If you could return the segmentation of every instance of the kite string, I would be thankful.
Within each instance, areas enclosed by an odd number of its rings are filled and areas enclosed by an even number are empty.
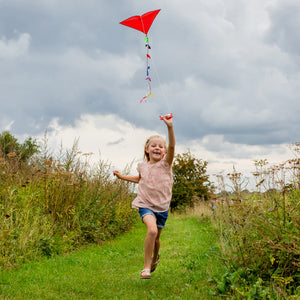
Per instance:
[[[149,49],[151,49],[150,45],[149,44],[149,39],[147,35],[146,36],[144,39],[146,40],[147,53],[146,51],[146,54],[147,58],[146,65],[147,71],[146,69],[147,75],[146,80],[148,80],[148,82],[149,92],[144,96],[140,102],[140,104],[143,100],[146,102],[149,95],[152,95],[152,97],[154,97],[153,94],[152,93],[151,86],[150,81],[151,83],[150,72],[150,60],[151,58],[151,63],[155,72],[155,75],[158,82],[161,93],[161,94],[163,97],[163,99],[166,104],[169,113],[170,111],[170,107],[168,99],[165,91],[162,84],[158,71],[156,66],[155,61],[149,54]]]
[[[163,99],[166,104],[168,110],[170,113],[170,107],[168,99],[164,88],[160,79],[160,77],[158,71],[156,67],[155,60],[154,61],[152,57],[152,62],[153,68],[155,72],[156,78],[157,78],[160,90],[163,97]]]

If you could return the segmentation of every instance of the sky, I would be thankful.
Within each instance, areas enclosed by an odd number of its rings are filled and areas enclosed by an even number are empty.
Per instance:
[[[88,153],[92,152],[94,160],[102,159],[110,162],[113,168],[123,170],[127,165],[142,160],[144,144],[148,136],[155,134],[167,135],[166,125],[159,119],[159,115],[172,112],[177,143],[176,154],[190,151],[195,157],[208,161],[208,171],[210,175],[237,170],[249,175],[254,169],[253,160],[265,158],[272,164],[278,164],[293,156],[287,145],[299,142],[300,122],[300,0],[171,0],[125,0],[121,1],[95,0],[0,0],[0,131],[8,130],[21,140],[30,136],[41,140],[47,131],[48,146],[55,152],[61,144],[69,149],[77,138],[81,150]],[[146,62],[144,34],[118,23],[134,15],[139,15],[161,8],[148,33],[151,50],[151,84],[154,98],[150,97],[146,103],[138,103],[148,90],[145,78]]]

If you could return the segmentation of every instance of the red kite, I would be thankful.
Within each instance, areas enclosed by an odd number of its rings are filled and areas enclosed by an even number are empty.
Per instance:
[[[151,11],[144,14],[140,16],[134,16],[127,19],[121,22],[120,23],[120,24],[133,28],[142,32],[146,34],[146,36],[155,18],[160,11],[160,9],[157,10]]]
[[[160,11],[160,9],[152,11],[151,11],[144,14],[140,16],[134,16],[127,19],[119,23],[121,24],[132,28],[142,32],[147,36],[143,39],[146,41],[146,47],[147,51],[146,55],[147,61],[146,78],[149,90],[145,96],[140,100],[140,103],[147,100],[148,96],[150,96],[154,97],[151,91],[151,79],[149,75],[150,65],[150,61],[151,57],[149,53],[149,51],[151,48],[149,44],[149,39],[147,35],[148,32],[155,18]]]

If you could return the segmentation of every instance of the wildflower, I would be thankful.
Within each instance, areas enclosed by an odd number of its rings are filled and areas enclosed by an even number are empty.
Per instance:
[[[11,152],[7,154],[8,159],[9,158],[12,158],[16,157],[16,153],[15,152]]]
[[[216,208],[216,206],[213,206],[212,209],[215,210]]]

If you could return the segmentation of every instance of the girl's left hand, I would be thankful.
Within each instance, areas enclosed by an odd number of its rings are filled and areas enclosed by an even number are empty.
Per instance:
[[[167,119],[169,116],[169,114],[167,114],[161,117],[162,119],[168,127],[172,127],[173,125],[173,123],[172,118]]]

